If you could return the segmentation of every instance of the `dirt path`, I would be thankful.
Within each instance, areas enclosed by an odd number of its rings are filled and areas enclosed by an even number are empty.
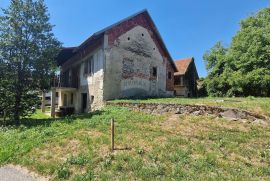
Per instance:
[[[9,165],[7,165],[0,168],[0,180],[3,181],[46,181],[49,179],[41,177],[40,177],[34,174],[29,172],[28,170],[23,168],[19,166]]]

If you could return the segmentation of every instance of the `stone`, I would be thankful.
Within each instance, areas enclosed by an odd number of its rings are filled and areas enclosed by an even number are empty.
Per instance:
[[[201,111],[199,110],[200,111],[196,111],[192,113],[192,114],[196,116],[201,115]]]
[[[225,108],[207,106],[203,106],[203,108],[202,109],[200,105],[188,105],[166,104],[145,104],[141,107],[140,104],[125,103],[126,104],[120,103],[107,103],[109,104],[123,106],[128,107],[131,109],[135,110],[142,111],[154,114],[160,114],[169,112],[171,113],[178,114],[182,114],[186,115],[191,114],[196,116],[203,115],[212,116],[212,117],[217,119],[222,117],[227,119],[231,121],[238,121],[243,123],[264,124],[269,124],[270,122],[270,118],[242,110],[237,109]]]
[[[237,113],[235,113],[237,112],[231,109],[228,110],[224,112],[219,114],[222,116],[222,117],[232,119],[238,119],[239,117]]]
[[[181,114],[181,109],[180,108],[176,108],[176,111],[173,113],[177,114]]]
[[[269,124],[265,121],[261,119],[257,119],[251,123],[254,124],[261,124],[265,125]]]

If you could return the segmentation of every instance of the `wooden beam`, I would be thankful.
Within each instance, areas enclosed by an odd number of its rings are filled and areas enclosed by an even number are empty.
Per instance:
[[[56,90],[57,89],[53,88],[51,90],[51,117],[54,118],[55,118],[55,104],[56,100],[55,102],[56,98]]]

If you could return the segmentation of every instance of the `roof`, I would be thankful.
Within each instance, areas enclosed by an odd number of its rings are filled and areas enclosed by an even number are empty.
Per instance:
[[[78,47],[64,48],[62,50],[59,54],[56,60],[57,60],[57,64],[60,65],[62,64],[73,56],[82,48],[86,46],[88,46],[94,43],[95,43],[95,41],[101,37],[109,30],[119,25],[124,22],[129,20],[135,17],[140,14],[145,13],[149,18],[152,23],[153,23],[154,27],[154,31],[155,31],[158,38],[161,43],[161,45],[164,50],[168,56],[168,58],[171,64],[175,71],[176,71],[176,68],[172,58],[171,57],[167,48],[166,47],[164,42],[158,30],[151,17],[146,9],[144,9],[124,19],[97,32],[92,35],[80,45]],[[65,50],[68,49],[70,50]]]
[[[64,62],[75,54],[75,51],[76,47],[64,47],[66,48],[62,48],[58,55],[56,59],[57,61],[57,63],[58,65],[64,63]]]
[[[177,70],[178,71],[173,74],[175,75],[184,75],[188,69],[188,68],[192,61],[194,61],[194,58],[192,57],[190,58],[188,58],[177,60],[174,62],[176,66]]]

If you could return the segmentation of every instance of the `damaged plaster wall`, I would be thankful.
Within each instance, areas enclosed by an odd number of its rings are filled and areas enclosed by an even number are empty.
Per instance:
[[[149,33],[149,31],[141,26],[136,26],[122,35],[114,41],[113,45],[106,48],[105,49],[106,68],[104,80],[104,99],[107,100],[120,98],[135,97],[158,96],[165,96],[169,93],[166,90],[166,80],[167,76],[166,67],[166,63],[163,58],[151,36]],[[153,67],[155,67],[157,71],[157,75],[153,77]]]
[[[83,93],[87,93],[87,106],[86,111],[89,111],[99,109],[103,104],[103,84],[104,70],[103,72],[104,58],[103,49],[104,48],[100,47],[87,56],[81,61],[80,72],[80,85],[78,90],[77,93],[78,94],[76,103],[76,112],[81,112],[82,110],[82,98],[81,94]],[[92,74],[89,73],[87,74],[84,73],[85,66],[85,62],[90,59],[93,61],[93,65],[94,65]]]

